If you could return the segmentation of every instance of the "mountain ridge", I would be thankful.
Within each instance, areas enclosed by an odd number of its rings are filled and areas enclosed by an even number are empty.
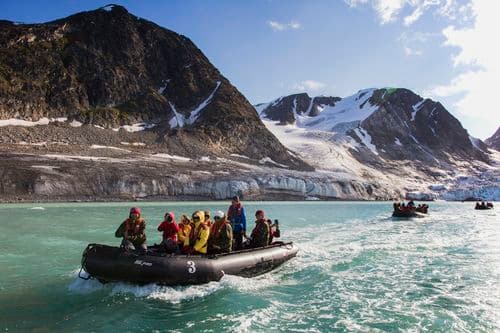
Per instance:
[[[136,125],[156,135],[155,144],[164,151],[191,156],[203,154],[214,155],[244,154],[257,160],[272,156],[277,163],[300,169],[311,170],[308,165],[292,156],[264,126],[253,108],[243,95],[235,88],[188,38],[131,14],[123,6],[109,5],[95,10],[80,13],[41,24],[16,24],[3,21],[0,36],[0,120],[23,120],[35,122],[41,120],[51,126],[55,123],[53,141],[57,141],[57,135],[71,136],[69,130],[62,134],[59,128],[72,124],[89,126],[108,130],[105,141],[95,141],[96,145],[119,142],[112,130]],[[31,136],[38,136],[37,125],[27,130]],[[30,141],[26,136],[16,141]]]
[[[420,96],[407,89],[401,88],[362,89],[355,94],[344,98],[320,96],[325,103],[317,103],[316,109],[320,111],[310,114],[297,107],[297,100],[305,100],[314,101],[317,97],[310,97],[306,94],[295,94],[281,97],[269,103],[261,103],[257,109],[262,118],[277,121],[281,124],[293,124],[303,128],[346,134],[367,148],[367,152],[395,160],[402,159],[420,159],[433,165],[436,157],[449,163],[449,154],[466,159],[478,159],[484,162],[488,161],[487,147],[481,140],[471,137],[456,118],[447,111],[442,104]],[[375,151],[373,147],[381,147],[381,151]],[[398,154],[391,154],[395,149]]]

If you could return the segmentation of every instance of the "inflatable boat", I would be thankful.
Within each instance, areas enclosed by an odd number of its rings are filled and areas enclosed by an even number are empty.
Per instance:
[[[493,209],[493,207],[475,207],[476,210],[488,210]]]
[[[298,249],[293,243],[286,243],[278,242],[266,247],[243,250],[225,254],[201,255],[168,254],[160,252],[158,246],[151,246],[146,253],[142,254],[125,250],[119,247],[96,244],[89,244],[82,254],[82,269],[89,273],[88,278],[79,274],[82,279],[97,278],[101,283],[114,282],[126,282],[136,284],[143,284],[154,283],[166,285],[180,285],[201,284],[220,280],[226,274],[248,277],[256,276],[270,271],[296,256]]]
[[[393,217],[404,218],[420,217],[424,217],[427,215],[424,213],[422,213],[415,210],[395,210],[392,215]]]

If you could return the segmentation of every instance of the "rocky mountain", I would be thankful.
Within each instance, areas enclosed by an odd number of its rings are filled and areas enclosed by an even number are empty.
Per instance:
[[[485,143],[490,147],[498,151],[500,151],[500,126],[495,133],[489,138],[485,140]]]
[[[496,197],[500,192],[500,188],[493,183],[498,172],[498,156],[489,151],[482,141],[469,135],[457,119],[446,110],[441,103],[422,98],[408,89],[385,88],[381,89],[365,89],[345,98],[331,97],[310,97],[306,94],[296,94],[278,98],[268,103],[263,103],[255,106],[267,127],[291,150],[318,170],[336,174],[340,178],[348,174],[354,179],[369,181],[418,197],[425,193],[424,198],[445,197],[445,192],[453,190],[455,194],[446,196],[459,198],[466,193],[482,193],[474,188],[474,183],[487,190],[487,198]]]
[[[186,37],[130,14],[123,6],[110,5],[92,11],[79,13],[65,18],[41,24],[20,24],[0,20],[0,143],[12,150],[19,144],[34,145],[41,142],[66,145],[66,151],[71,152],[71,145],[98,145],[115,146],[133,140],[140,142],[152,150],[186,156],[229,156],[233,154],[245,155],[256,163],[264,159],[294,169],[311,170],[307,164],[293,156],[263,125],[254,109],[241,93],[214,67],[201,51]]]
[[[346,98],[332,97],[310,97],[306,94],[297,94],[279,98],[267,104],[260,104],[257,108],[262,118],[279,122],[279,124],[294,124],[298,127],[308,130],[319,130],[327,132],[347,135],[357,143],[351,152],[361,160],[369,158],[375,162],[383,159],[396,160],[416,160],[429,165],[435,165],[442,161],[448,162],[452,159],[459,159],[488,161],[487,146],[481,141],[470,136],[457,119],[453,116],[438,102],[423,98],[407,89],[366,89]]]
[[[195,199],[225,199],[237,194],[246,199],[322,199],[363,200],[401,198],[406,196],[454,199],[470,197],[499,198],[500,192],[498,185],[500,153],[490,152],[480,140],[470,137],[457,120],[439,103],[421,97],[405,89],[367,89],[345,98],[299,94],[283,97],[253,108],[241,93],[220,73],[188,38],[130,14],[122,6],[111,5],[43,24],[20,24],[0,20],[0,201]]]

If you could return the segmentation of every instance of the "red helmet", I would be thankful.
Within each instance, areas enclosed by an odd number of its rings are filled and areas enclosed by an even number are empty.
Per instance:
[[[130,214],[136,214],[140,215],[141,213],[140,209],[138,207],[134,207],[130,209]]]
[[[169,216],[170,217],[172,222],[173,221],[175,220],[175,216],[173,212],[166,212],[164,216],[165,220],[167,220]]]
[[[255,214],[255,216],[260,215],[264,215],[264,211],[262,210],[257,210]]]

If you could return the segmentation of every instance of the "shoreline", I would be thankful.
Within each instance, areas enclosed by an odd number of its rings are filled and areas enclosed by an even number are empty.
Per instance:
[[[108,202],[113,203],[138,202],[146,202],[146,203],[163,201],[168,202],[187,202],[191,201],[206,202],[227,202],[231,200],[231,198],[221,199],[215,199],[198,196],[186,196],[172,197],[154,196],[156,197],[140,198],[121,198],[111,197],[87,198],[83,197],[79,198],[35,198],[0,198],[0,204],[29,204],[44,203],[48,204],[55,203],[104,203]],[[404,202],[409,200],[402,198],[394,200],[379,200],[375,199],[371,200],[365,199],[346,199],[326,198],[310,200],[293,196],[285,196],[280,198],[272,197],[252,198],[247,198],[241,197],[241,200],[245,202],[261,202],[265,201],[280,202]],[[450,200],[439,199],[437,200],[413,200],[420,202],[474,202],[476,201]]]

